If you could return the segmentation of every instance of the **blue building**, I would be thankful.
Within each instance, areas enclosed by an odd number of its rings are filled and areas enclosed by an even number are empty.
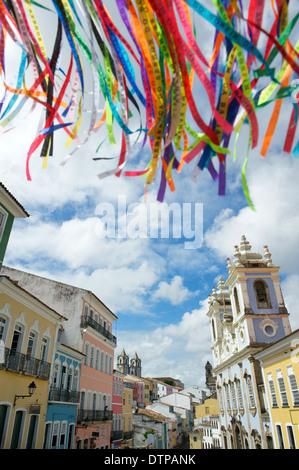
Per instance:
[[[214,286],[212,294],[209,298],[209,310],[207,314],[209,318],[211,330],[213,362],[213,372],[216,377],[217,396],[219,405],[222,442],[222,448],[247,449],[262,449],[271,448],[273,441],[273,435],[264,397],[264,384],[259,361],[253,356],[271,343],[275,342],[289,334],[291,330],[288,313],[284,303],[278,275],[279,267],[273,265],[267,245],[264,249],[264,255],[254,252],[244,235],[239,246],[235,246],[235,250],[233,264],[228,257],[228,277],[225,283],[221,277],[217,289]]]
[[[71,449],[75,448],[75,437],[78,407],[80,400],[80,394],[79,389],[81,370],[81,365],[84,355],[68,346],[57,343],[55,358],[52,368],[51,375],[44,436],[44,449]]]

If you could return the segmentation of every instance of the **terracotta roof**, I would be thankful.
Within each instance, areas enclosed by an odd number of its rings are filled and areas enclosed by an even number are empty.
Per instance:
[[[151,418],[157,421],[159,421],[163,422],[168,421],[168,418],[159,413],[155,412],[151,410],[147,409],[138,408],[137,413],[138,414],[142,414]]]

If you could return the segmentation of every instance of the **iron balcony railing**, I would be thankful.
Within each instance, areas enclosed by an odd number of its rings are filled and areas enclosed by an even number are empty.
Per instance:
[[[123,439],[125,440],[129,440],[133,438],[133,433],[134,435],[133,431],[128,431],[124,432],[124,434]]]
[[[82,318],[81,323],[81,327],[83,328],[87,326],[90,326],[105,337],[116,345],[117,341],[116,337],[109,331],[96,321],[89,315],[84,315]]]
[[[81,409],[81,407],[78,411],[78,416],[77,421],[79,424],[84,423],[99,422],[111,420],[113,419],[113,412],[109,410],[89,410]]]
[[[111,441],[123,440],[123,436],[124,432],[120,430],[114,431],[116,430],[112,431],[111,432]]]
[[[49,391],[49,401],[55,401],[71,403],[78,404],[80,400],[80,392],[78,391],[68,390],[61,388],[51,387]]]
[[[0,367],[17,372],[36,377],[42,379],[47,380],[49,379],[51,364],[45,361],[19,353],[15,351],[8,348],[4,348],[4,355],[2,354],[0,363]]]

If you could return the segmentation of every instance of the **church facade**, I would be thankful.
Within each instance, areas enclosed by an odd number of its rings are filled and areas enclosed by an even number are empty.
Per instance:
[[[264,249],[264,256],[254,251],[244,235],[239,246],[235,246],[234,260],[227,259],[228,278],[226,282],[221,278],[209,297],[209,310],[207,314],[210,323],[212,344],[213,372],[216,377],[216,385],[220,416],[223,448],[236,449],[273,448],[273,438],[268,410],[264,401],[264,384],[260,364],[254,355],[270,344],[279,340],[291,332],[288,313],[284,303],[280,286],[279,267],[273,265],[267,245]]]

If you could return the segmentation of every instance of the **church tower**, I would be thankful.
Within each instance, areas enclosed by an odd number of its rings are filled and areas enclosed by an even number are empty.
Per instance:
[[[129,356],[126,354],[124,348],[121,353],[117,358],[117,370],[123,373],[124,374],[128,374],[130,373],[129,366]]]
[[[285,306],[280,286],[279,268],[272,263],[271,256],[267,246],[264,247],[264,256],[252,250],[250,244],[243,235],[239,246],[235,246],[234,260],[227,259],[228,277],[225,284],[221,276],[217,288],[213,287],[212,293],[209,297],[209,311],[207,315],[210,319],[214,367],[244,347],[264,347],[269,343],[277,341],[291,332],[289,320],[289,315]]]
[[[235,246],[234,260],[232,266],[228,258],[228,271],[229,275],[227,280],[226,285],[230,293],[232,312],[232,319],[235,326],[235,338],[238,349],[244,346],[275,342],[290,333],[291,329],[289,321],[289,315],[285,306],[280,286],[280,279],[278,275],[279,268],[272,263],[271,256],[267,246],[264,246],[264,256],[258,253],[253,251],[251,246],[243,235],[240,246]]]
[[[130,373],[138,377],[141,377],[141,361],[138,356],[136,352],[135,353],[133,357],[130,362]]]

